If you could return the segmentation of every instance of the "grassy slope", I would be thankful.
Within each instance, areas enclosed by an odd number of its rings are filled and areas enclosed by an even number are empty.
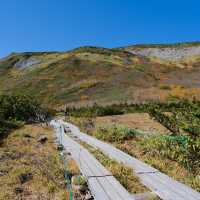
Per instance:
[[[191,69],[181,69],[173,65],[162,64],[150,60],[144,57],[133,55],[120,49],[109,49],[90,47],[82,47],[69,52],[33,53],[13,54],[0,61],[0,93],[7,93],[11,92],[20,93],[27,93],[36,96],[45,103],[54,106],[61,106],[67,103],[78,104],[88,104],[96,102],[105,104],[106,103],[129,101],[135,101],[139,102],[149,100],[165,100],[171,96],[180,97],[186,96],[187,97],[198,96],[200,82],[198,78],[200,71],[198,65]],[[20,69],[13,66],[22,61],[31,59],[35,59],[40,62],[26,69]]]
[[[1,174],[0,179],[0,199],[4,200],[17,198],[18,199],[65,199],[66,192],[65,189],[65,185],[63,175],[63,166],[58,153],[55,146],[53,142],[53,132],[51,129],[47,128],[37,125],[27,125],[23,127],[12,132],[5,140],[1,141],[0,150],[0,158],[1,162],[0,169]],[[31,173],[31,178],[24,183],[20,183],[20,175],[30,173]],[[47,136],[48,140],[45,144],[41,144],[37,141],[41,134],[42,133]],[[17,187],[23,189],[22,193],[17,193],[16,190]]]
[[[67,195],[66,184],[64,177],[64,170],[67,170],[73,179],[80,176],[80,172],[76,163],[69,154],[65,158],[67,161],[67,167],[61,159],[55,143],[54,133],[52,128],[47,127],[43,124],[29,124],[11,132],[8,137],[1,141],[0,146],[0,163],[1,161],[0,170],[0,200],[23,199],[27,199],[36,200],[40,199],[57,200],[65,200]],[[85,199],[85,194],[80,192],[74,185],[76,183],[72,183],[73,191],[73,199]],[[24,174],[28,174],[31,173],[31,177],[23,183],[20,181],[20,177]],[[49,139],[42,145],[38,140],[41,136],[41,134],[47,137]],[[21,188],[22,192],[16,192],[16,188]],[[76,185],[82,184],[79,181]]]

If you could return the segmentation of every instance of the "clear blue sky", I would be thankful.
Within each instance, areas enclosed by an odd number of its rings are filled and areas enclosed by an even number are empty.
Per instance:
[[[139,43],[168,43],[182,41],[195,41],[200,40],[200,11],[199,13],[200,4],[200,0],[0,0],[0,57],[4,56],[12,52],[33,51],[52,51],[57,50],[61,51],[84,45],[94,45],[108,47],[116,47]]]

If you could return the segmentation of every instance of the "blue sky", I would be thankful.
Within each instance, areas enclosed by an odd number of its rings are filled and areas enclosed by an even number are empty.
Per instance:
[[[182,41],[195,41],[200,40],[200,11],[199,13],[200,4],[200,0],[0,0],[0,57],[4,56],[12,52],[35,51],[53,51],[58,50],[60,51],[67,50],[84,45],[90,45],[108,47],[114,47],[123,46],[140,43],[168,43]]]

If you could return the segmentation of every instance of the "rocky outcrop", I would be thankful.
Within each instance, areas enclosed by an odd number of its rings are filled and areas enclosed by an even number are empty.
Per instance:
[[[190,57],[196,56],[200,56],[200,44],[199,46],[187,47],[178,47],[174,46],[170,47],[148,47],[144,48],[136,47],[127,47],[126,50],[132,53],[137,55],[150,57],[154,57],[165,60],[172,61],[179,61],[184,60]]]
[[[25,69],[37,64],[38,64],[42,61],[40,60],[39,59],[30,57],[31,58],[25,59],[23,59],[19,61],[16,63],[15,63],[14,67],[21,69]]]

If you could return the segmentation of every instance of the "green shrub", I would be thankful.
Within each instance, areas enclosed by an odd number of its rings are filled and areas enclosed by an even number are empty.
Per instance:
[[[0,98],[0,139],[4,136],[11,130],[18,127],[21,121],[22,122],[44,122],[44,121],[49,119],[50,115],[50,113],[45,109],[40,106],[40,104],[31,97],[23,95],[1,95]]]
[[[163,158],[167,158],[171,160],[177,161],[194,174],[195,174],[199,175],[200,173],[199,168],[200,170],[200,139],[195,139],[195,140],[188,136],[174,136],[154,135],[156,136],[151,136],[142,141],[141,144],[144,148],[144,151],[151,155],[152,156],[162,156]]]
[[[94,132],[92,133],[99,139],[101,139],[110,142],[122,142],[123,140],[127,140],[132,138],[134,137],[139,133],[135,130],[121,125],[111,124],[113,125],[101,125],[97,126]]]
[[[5,137],[5,134],[9,132],[9,131],[18,127],[20,125],[17,123],[11,122],[0,120],[0,140],[4,135]]]
[[[200,175],[200,138],[195,138],[197,139],[191,138],[188,141],[186,155],[186,162],[187,166],[191,172],[192,171],[194,174],[199,175]]]
[[[49,116],[49,114],[46,109],[42,108],[38,102],[31,97],[23,95],[4,95],[0,96],[0,115],[1,119],[8,120],[14,119],[16,120],[29,122],[38,121],[42,121],[46,120]]]

